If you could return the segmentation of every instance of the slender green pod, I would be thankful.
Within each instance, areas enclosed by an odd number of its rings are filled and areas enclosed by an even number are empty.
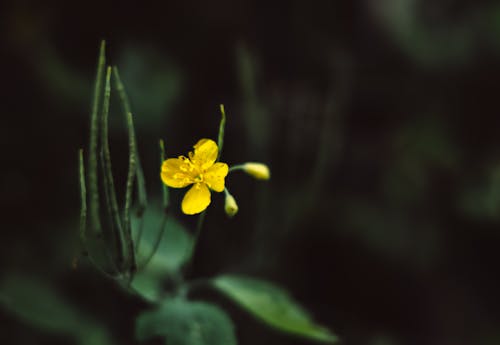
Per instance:
[[[97,170],[98,162],[97,150],[98,146],[99,109],[100,99],[102,92],[102,82],[105,64],[105,41],[101,41],[97,70],[94,88],[94,92],[91,110],[90,137],[89,142],[88,163],[89,167],[88,176],[88,184],[90,203],[89,210],[92,229],[96,234],[101,234],[101,224],[99,214],[99,198]]]

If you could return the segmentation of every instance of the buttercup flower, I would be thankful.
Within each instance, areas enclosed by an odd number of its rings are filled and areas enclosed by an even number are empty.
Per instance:
[[[218,146],[212,139],[200,139],[193,147],[195,151],[189,152],[188,157],[182,156],[165,160],[162,165],[161,172],[161,180],[168,186],[174,188],[182,188],[193,185],[184,196],[181,207],[183,213],[190,215],[196,214],[205,210],[211,202],[211,197],[210,190],[217,192],[224,192],[225,184],[225,178],[228,173],[228,166],[226,163],[216,162],[218,154]]]

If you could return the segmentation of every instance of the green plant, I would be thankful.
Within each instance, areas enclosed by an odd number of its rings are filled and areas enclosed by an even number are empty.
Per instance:
[[[229,168],[225,163],[216,163],[222,150],[226,117],[223,105],[217,143],[203,138],[195,147],[195,152],[188,156],[165,160],[165,150],[163,140],[159,144],[163,179],[161,203],[148,203],[144,177],[138,152],[131,108],[117,67],[106,67],[104,42],[101,43],[92,105],[89,146],[86,165],[82,149],[79,154],[81,202],[80,234],[84,252],[101,272],[114,280],[127,291],[140,297],[150,303],[151,308],[139,314],[136,321],[136,336],[139,341],[162,336],[168,344],[232,345],[237,343],[233,324],[229,316],[215,304],[190,300],[187,295],[190,289],[201,284],[218,290],[264,323],[279,330],[318,341],[333,343],[338,339],[326,328],[316,325],[306,311],[299,306],[284,290],[270,283],[249,277],[230,275],[223,275],[209,279],[189,281],[184,279],[187,265],[193,257],[198,237],[203,225],[205,209],[210,201],[209,188],[217,192],[226,191],[226,213],[233,217],[237,210],[236,202],[224,185],[224,178],[230,171],[241,170],[258,179],[268,179],[270,175],[268,167],[260,163],[247,163]],[[108,140],[108,120],[112,87],[112,78],[120,100],[128,130],[129,145],[128,170],[123,206],[119,207]],[[199,214],[194,237],[169,214],[170,203],[168,186],[179,188],[191,185],[193,190],[204,188],[203,196],[196,198],[195,202],[182,209],[187,214]],[[196,156],[198,148],[209,144],[207,157],[199,159],[205,151]],[[208,177],[212,166],[217,167],[217,176]],[[164,288],[166,280],[172,283],[169,289]],[[137,190],[134,199],[133,187]]]

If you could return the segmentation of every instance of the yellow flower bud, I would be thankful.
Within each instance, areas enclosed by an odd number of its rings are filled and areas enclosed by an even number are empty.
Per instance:
[[[228,192],[226,192],[225,203],[225,211],[228,216],[231,217],[235,216],[238,211],[238,206],[234,197]]]
[[[248,162],[243,165],[243,170],[248,174],[257,179],[262,180],[266,180],[270,179],[270,171],[267,165],[260,163],[252,162]]]

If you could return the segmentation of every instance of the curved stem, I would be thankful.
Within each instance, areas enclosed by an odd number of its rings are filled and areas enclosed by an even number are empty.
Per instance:
[[[110,225],[111,235],[111,241],[113,241],[113,248],[116,252],[118,266],[121,270],[124,258],[123,253],[123,242],[122,244],[123,233],[116,194],[112,169],[111,157],[108,136],[108,121],[110,104],[111,90],[110,80],[111,78],[111,67],[108,67],[106,71],[104,94],[104,98],[102,107],[101,126],[101,150],[100,154],[103,179],[104,183],[104,192],[109,217],[111,217]]]
[[[229,172],[231,172],[239,170],[244,170],[244,164],[240,164],[232,166],[229,168]]]
[[[202,212],[198,218],[198,220],[194,236],[190,252],[190,256],[192,257],[196,248],[197,243],[202,229],[206,214],[206,210]]]
[[[193,238],[192,243],[186,255],[189,260],[184,268],[185,275],[187,275],[187,273],[191,268],[192,262],[201,231],[202,229],[206,214],[206,210],[199,215],[195,232]]]
[[[226,118],[225,109],[223,104],[220,104],[221,120],[220,120],[218,136],[218,153],[217,160],[219,160],[221,156],[223,147]]]
[[[162,218],[161,224],[160,226],[159,235],[158,235],[151,251],[144,261],[141,265],[140,270],[144,269],[149,263],[155,254],[157,250],[165,232],[167,219],[168,214],[165,212]]]

